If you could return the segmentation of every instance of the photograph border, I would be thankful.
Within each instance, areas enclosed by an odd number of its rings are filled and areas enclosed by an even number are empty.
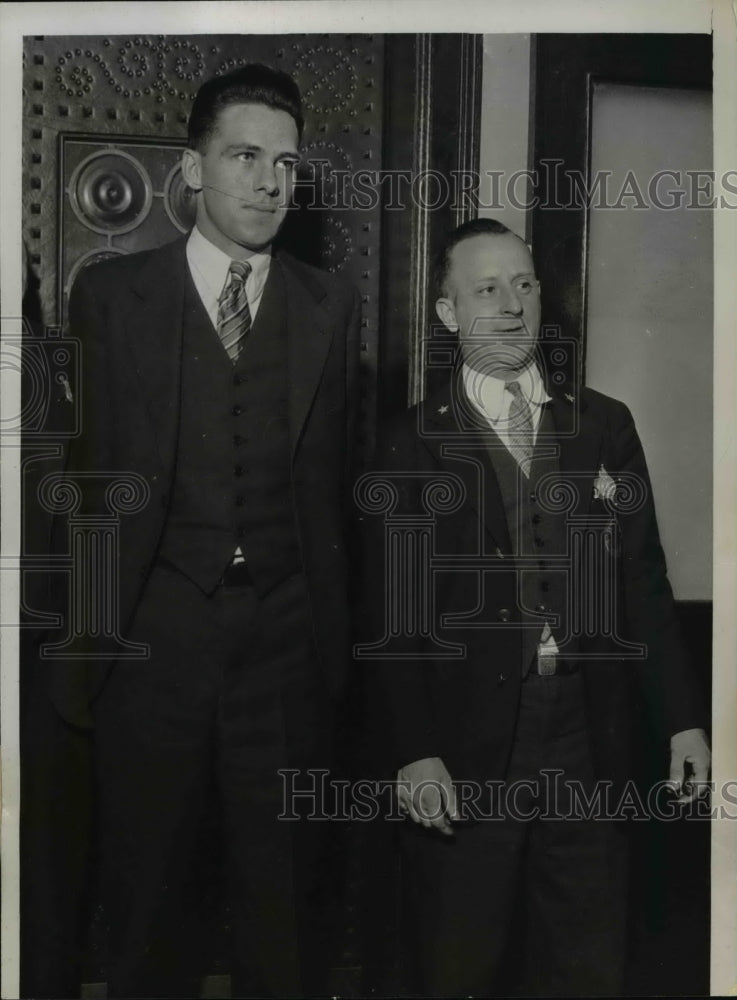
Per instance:
[[[21,312],[22,254],[21,226],[22,40],[25,35],[129,33],[137,31],[184,34],[284,34],[310,32],[359,32],[586,33],[713,32],[714,74],[713,102],[715,195],[720,196],[719,178],[737,165],[737,6],[728,0],[614,0],[595,4],[582,0],[551,4],[540,0],[470,0],[449,12],[447,2],[406,0],[237,0],[225,3],[111,3],[93,4],[0,3],[0,90],[3,96],[3,141],[0,156],[0,216],[3,221],[0,254],[2,336],[18,336]],[[712,708],[714,807],[719,807],[719,788],[737,776],[737,567],[737,281],[737,231],[735,211],[722,207],[714,210],[714,476],[713,581],[714,635]],[[0,993],[5,998],[19,995],[19,740],[18,629],[4,626],[0,631],[0,727],[2,758],[0,860],[2,872],[2,978]],[[737,996],[737,824],[723,818],[712,823],[711,993]],[[20,436],[4,435],[0,439],[0,624],[17,621],[19,594],[20,506]],[[20,371],[2,364],[0,374],[0,408],[3,422],[20,412]]]

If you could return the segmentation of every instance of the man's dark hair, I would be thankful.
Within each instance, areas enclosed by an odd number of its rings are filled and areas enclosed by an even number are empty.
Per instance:
[[[437,294],[442,297],[446,295],[446,284],[450,268],[450,255],[455,246],[468,238],[478,235],[504,235],[512,231],[498,220],[485,218],[476,218],[460,225],[448,235],[445,243],[435,258],[433,273],[434,286]]]
[[[188,147],[202,152],[216,129],[218,115],[226,107],[239,104],[260,104],[286,112],[293,117],[301,140],[304,122],[300,92],[294,80],[286,73],[261,64],[248,64],[223,75],[212,78],[201,86],[193,103],[188,125]]]

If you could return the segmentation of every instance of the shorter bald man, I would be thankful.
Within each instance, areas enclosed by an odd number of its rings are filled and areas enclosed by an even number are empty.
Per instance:
[[[684,803],[698,792],[685,784],[687,759],[695,782],[708,778],[709,757],[698,694],[680,639],[658,531],[645,459],[630,413],[623,404],[585,387],[559,386],[546,376],[538,347],[541,314],[540,291],[530,250],[523,241],[495,220],[474,220],[452,232],[436,267],[438,317],[459,339],[457,364],[450,382],[388,428],[377,466],[397,480],[400,498],[395,514],[427,514],[427,484],[450,473],[463,498],[453,511],[436,514],[434,555],[446,560],[429,579],[433,604],[431,623],[394,658],[375,665],[390,713],[401,806],[408,816],[403,833],[404,872],[419,975],[418,992],[432,996],[489,995],[520,910],[523,914],[521,987],[526,995],[609,995],[623,992],[627,870],[623,827],[612,815],[630,773],[631,688],[641,690],[670,740],[672,790]],[[391,608],[399,599],[400,575],[387,576],[376,607]],[[619,503],[619,484],[636,489],[637,503]],[[642,643],[645,658],[627,660],[628,643]],[[460,657],[449,657],[448,643],[462,649]],[[384,550],[374,543],[368,558]]]

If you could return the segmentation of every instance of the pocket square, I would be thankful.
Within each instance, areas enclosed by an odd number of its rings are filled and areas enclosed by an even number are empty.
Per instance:
[[[606,471],[602,464],[600,465],[599,472],[594,482],[593,489],[593,495],[594,499],[613,500],[616,498],[617,486],[614,480]]]

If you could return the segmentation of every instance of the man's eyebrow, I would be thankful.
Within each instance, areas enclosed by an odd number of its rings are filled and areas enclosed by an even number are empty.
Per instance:
[[[534,270],[525,270],[512,275],[511,280],[514,281],[521,279],[519,278],[528,277],[537,280],[536,274]],[[484,282],[498,281],[501,277],[497,274],[489,274],[478,278],[475,283],[478,284]]]
[[[534,275],[535,273],[533,269],[526,269],[515,273],[511,276],[514,279],[524,276]],[[491,273],[480,276],[478,280],[498,280],[500,276],[499,273]]]
[[[247,151],[263,151],[262,147],[253,143],[246,143],[243,142],[239,143],[235,143],[229,144],[226,148],[226,152]]]
[[[244,151],[255,152],[264,152],[264,148],[257,144],[253,143],[234,143],[227,146],[225,150],[226,153],[235,153]],[[300,156],[299,152],[292,149],[281,151],[276,154],[276,159],[288,157],[299,160]]]

